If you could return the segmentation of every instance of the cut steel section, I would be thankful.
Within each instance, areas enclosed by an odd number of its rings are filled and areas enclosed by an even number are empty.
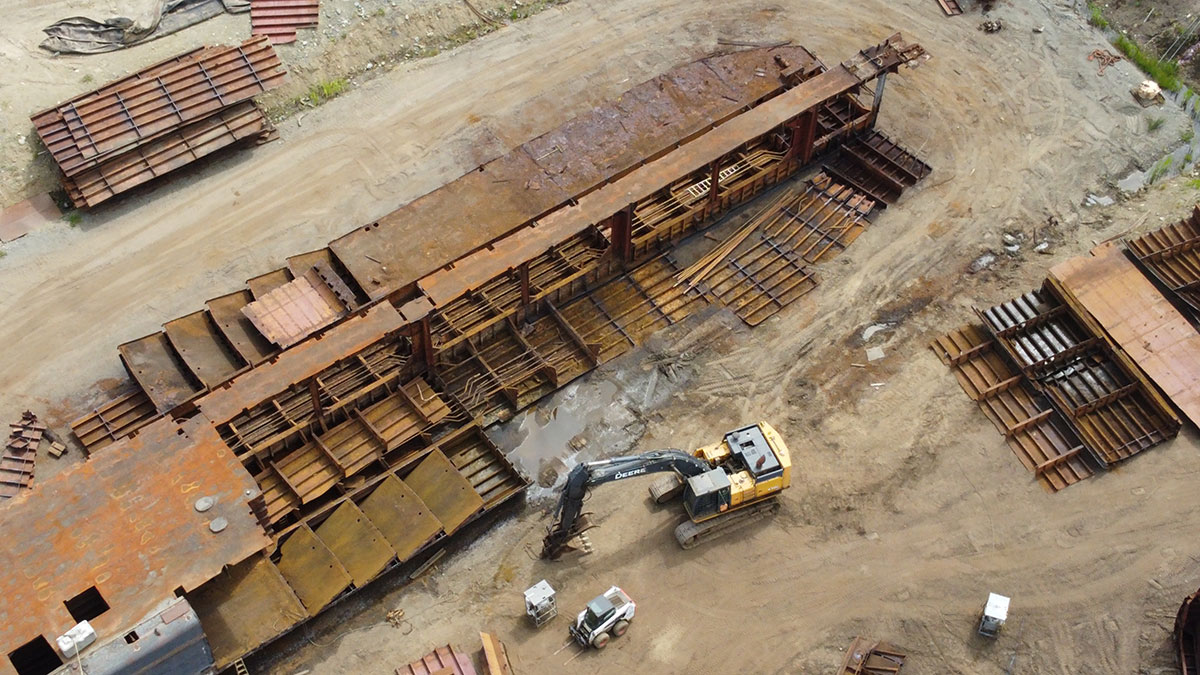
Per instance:
[[[250,0],[251,34],[269,36],[273,44],[289,43],[296,40],[296,30],[304,28],[317,28],[319,17],[319,0]]]
[[[907,655],[895,647],[883,642],[873,641],[860,636],[855,638],[846,650],[846,655],[842,665],[838,671],[838,675],[895,675],[900,672],[905,661]]]
[[[1128,249],[1147,270],[1187,307],[1193,321],[1200,322],[1200,204],[1194,208],[1190,217],[1127,242]]]
[[[1023,374],[1013,368],[996,347],[995,342],[980,325],[969,324],[935,340],[930,346],[944,364],[952,368],[963,389],[1005,437],[1006,441],[1023,465],[1035,474],[1038,481],[1050,491],[1058,491],[1094,474],[1081,443],[1062,417],[1030,384]]]

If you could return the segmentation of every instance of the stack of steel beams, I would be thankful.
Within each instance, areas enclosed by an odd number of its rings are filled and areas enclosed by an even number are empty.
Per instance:
[[[274,130],[251,98],[280,84],[285,74],[268,38],[260,37],[234,47],[207,47],[188,52],[108,84],[32,116],[37,133],[62,171],[64,187],[76,207],[91,207],[236,142],[251,138],[264,139]]]

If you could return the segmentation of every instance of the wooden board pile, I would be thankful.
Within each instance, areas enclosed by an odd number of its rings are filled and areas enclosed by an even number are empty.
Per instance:
[[[35,458],[46,427],[40,423],[32,412],[25,410],[19,422],[10,423],[10,433],[3,455],[0,459],[0,497],[5,499],[17,496],[21,491],[32,487]]]

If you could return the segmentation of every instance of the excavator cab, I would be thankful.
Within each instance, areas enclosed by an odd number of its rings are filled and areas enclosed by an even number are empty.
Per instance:
[[[687,479],[684,495],[684,505],[689,517],[693,520],[698,521],[718,514],[727,510],[731,502],[732,486],[729,474],[721,468],[716,468]]]

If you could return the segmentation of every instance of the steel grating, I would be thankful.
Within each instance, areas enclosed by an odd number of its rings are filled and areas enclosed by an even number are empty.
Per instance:
[[[952,368],[962,388],[1004,436],[1008,444],[1025,467],[1034,473],[1038,481],[1050,491],[1057,491],[1091,476],[1093,472],[1078,438],[1058,412],[1030,384],[1024,375],[1011,366],[982,326],[971,324],[936,339],[930,346],[944,364]]]
[[[1178,432],[1179,422],[1138,373],[1123,361],[1100,336],[1093,334],[1048,284],[1041,289],[977,313],[1006,355],[1067,420],[1097,462],[1107,467],[1172,437]]]
[[[835,179],[870,197],[881,208],[896,202],[905,189],[913,186],[932,172],[930,166],[876,130],[872,130],[858,138],[847,142],[839,148],[837,156],[831,163],[824,166],[824,171]]]
[[[1193,321],[1200,322],[1200,204],[1194,208],[1190,217],[1126,242],[1128,249],[1143,267],[1149,270],[1153,276],[1187,307]]]

